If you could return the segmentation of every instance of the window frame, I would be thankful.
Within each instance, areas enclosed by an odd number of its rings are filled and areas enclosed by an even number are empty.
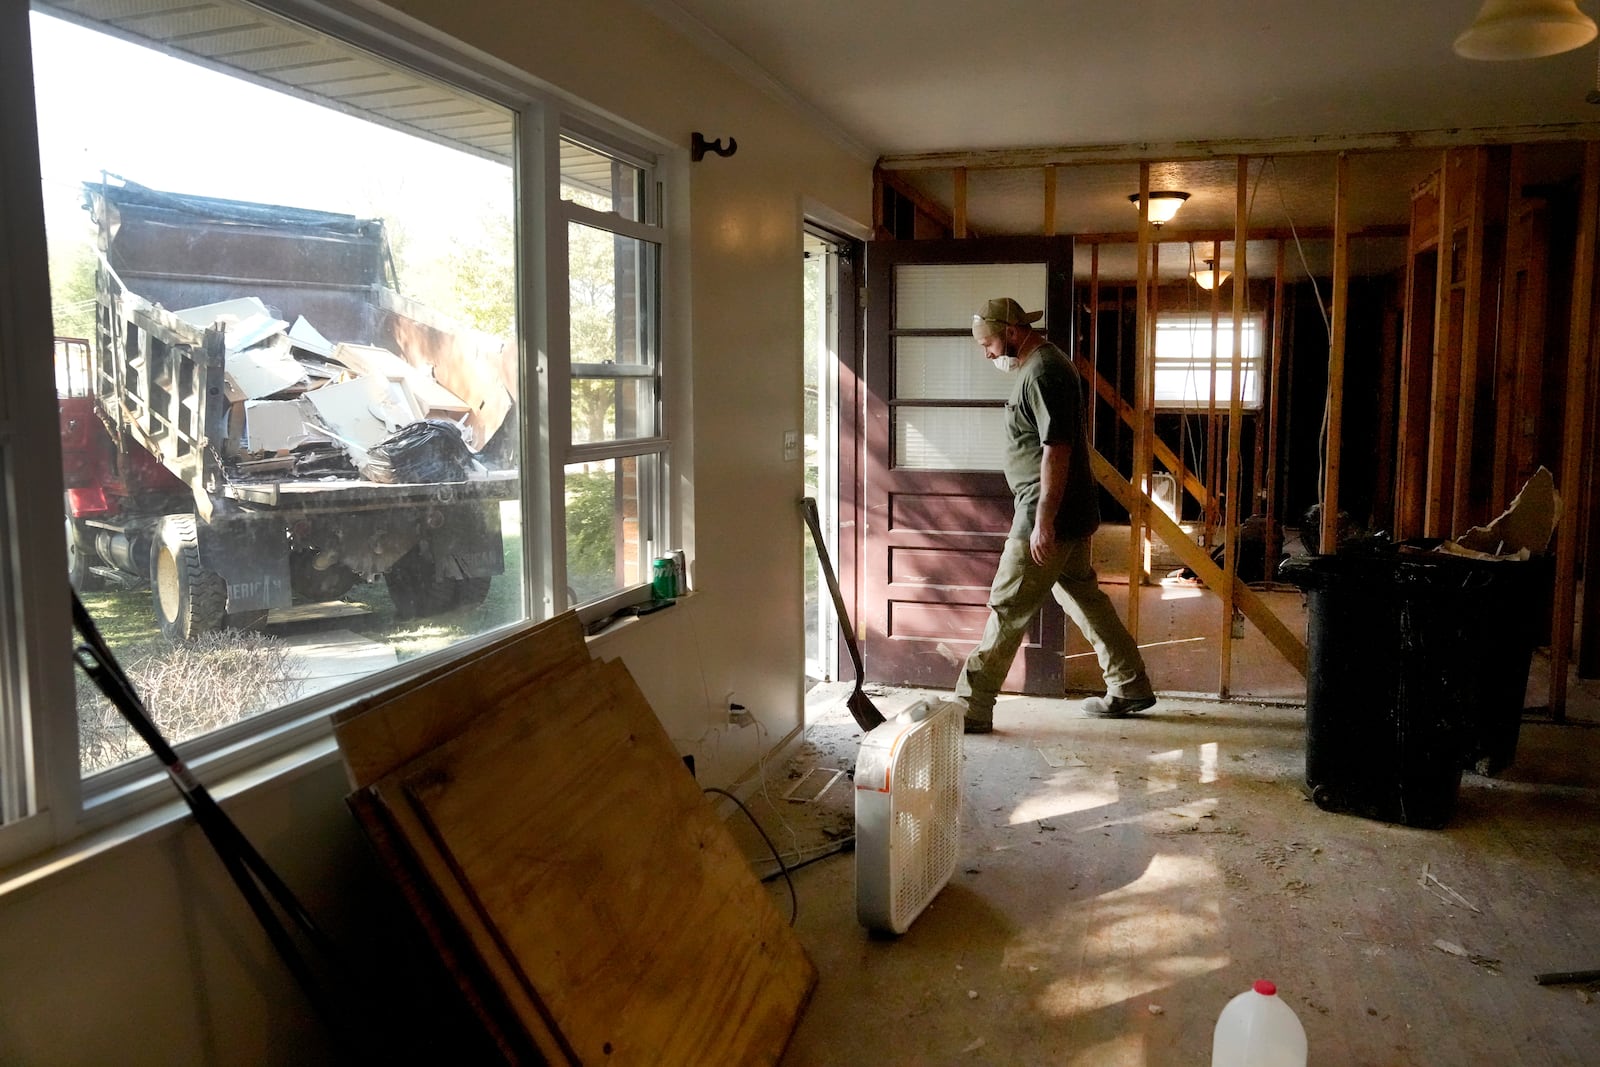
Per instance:
[[[248,770],[260,771],[299,752],[325,758],[331,738],[328,708],[371,690],[395,684],[565,609],[565,515],[558,492],[561,470],[572,458],[568,404],[561,401],[568,382],[566,206],[560,199],[560,138],[564,132],[646,170],[645,200],[655,215],[647,238],[659,246],[653,323],[658,434],[625,442],[635,454],[658,454],[663,472],[651,506],[656,527],[670,540],[679,511],[669,492],[670,414],[662,385],[664,276],[675,261],[662,219],[667,161],[680,174],[677,148],[597,114],[524,72],[470,51],[441,33],[401,16],[379,14],[357,0],[237,0],[504,107],[514,115],[516,135],[511,159],[516,225],[520,398],[515,414],[522,443],[523,620],[175,746],[192,769],[208,783]],[[76,714],[73,666],[65,652],[70,627],[59,502],[63,494],[53,361],[8,358],[15,352],[49,349],[52,329],[32,75],[31,4],[5,5],[0,24],[0,125],[0,200],[11,214],[0,218],[0,409],[0,505],[0,637],[6,638],[0,712],[0,754],[21,752],[28,779],[20,785],[29,810],[0,823],[0,867],[5,867],[172,799],[163,770],[152,755],[86,778],[79,774]],[[631,237],[638,224],[592,212]],[[27,462],[20,462],[13,441],[29,441]]]
[[[552,512],[551,531],[555,573],[567,576],[565,502],[564,488],[567,468],[580,463],[653,458],[655,470],[639,520],[649,528],[640,532],[641,581],[627,584],[585,604],[636,601],[649,583],[648,558],[667,551],[674,530],[669,492],[672,453],[665,394],[662,309],[668,253],[664,190],[655,158],[604,140],[592,125],[576,117],[568,116],[553,133],[553,157],[558,165],[560,140],[568,140],[642,170],[639,219],[631,219],[616,211],[603,212],[560,197],[558,166],[554,194],[550,199],[549,244],[557,251],[561,292],[553,284],[549,292],[550,345],[556,358],[550,376],[551,484],[548,500]],[[570,359],[570,295],[566,288],[570,227],[573,223],[656,246],[656,266],[649,281],[651,321],[646,339],[652,359],[642,364],[576,364]],[[574,379],[600,380],[607,379],[648,379],[654,383],[654,434],[595,442],[573,442],[571,390]],[[555,611],[574,607],[567,598],[568,579],[553,583]]]
[[[1250,311],[1243,316],[1246,342],[1253,336],[1256,340],[1256,352],[1252,357],[1247,350],[1242,358],[1241,375],[1246,381],[1253,375],[1257,383],[1257,394],[1255,400],[1241,399],[1242,410],[1248,414],[1260,410],[1262,377],[1265,369],[1266,315],[1260,311]],[[1158,338],[1165,323],[1168,330],[1185,324],[1190,337],[1212,334],[1212,317],[1210,312],[1158,311],[1155,327]],[[1216,364],[1219,376],[1231,372],[1233,319],[1231,313],[1218,317],[1216,324],[1219,351]],[[1213,401],[1198,393],[1194,398],[1175,399],[1156,395],[1154,410],[1165,413],[1195,413],[1209,410]],[[1169,369],[1209,370],[1209,361],[1196,356],[1186,361],[1171,361]],[[1217,409],[1225,409],[1231,402],[1231,396],[1220,396],[1215,399]],[[1153,355],[1159,372],[1161,356],[1157,350]]]

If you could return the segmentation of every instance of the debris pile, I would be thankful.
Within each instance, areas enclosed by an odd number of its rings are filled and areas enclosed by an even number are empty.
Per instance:
[[[222,327],[225,335],[225,395],[230,407],[223,455],[231,478],[242,481],[344,479],[363,478],[381,483],[463,482],[486,470],[476,455],[489,443],[480,423],[472,421],[473,406],[440,383],[430,368],[416,366],[383,346],[331,342],[301,315],[293,324],[277,316],[259,297],[246,297],[175,311],[175,317],[200,328]]]

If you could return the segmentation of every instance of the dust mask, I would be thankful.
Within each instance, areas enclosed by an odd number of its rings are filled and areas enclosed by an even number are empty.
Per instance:
[[[990,362],[996,369],[1003,373],[1011,373],[1016,371],[1020,365],[1020,360],[1014,355],[1009,354],[993,358]]]

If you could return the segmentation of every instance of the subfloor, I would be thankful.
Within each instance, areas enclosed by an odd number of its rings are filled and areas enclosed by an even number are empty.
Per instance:
[[[855,920],[853,857],[843,852],[794,871],[799,933],[821,975],[781,1065],[1201,1065],[1209,1063],[1212,1029],[1223,1005],[1257,978],[1271,978],[1305,1025],[1312,1065],[1589,1064],[1600,1062],[1600,983],[1538,985],[1534,974],[1600,968],[1600,684],[1574,682],[1566,725],[1526,721],[1514,765],[1495,778],[1464,775],[1456,815],[1444,830],[1422,830],[1321,811],[1302,796],[1304,715],[1298,707],[1166,697],[1148,714],[1115,722],[1081,718],[1072,699],[1003,698],[994,735],[966,737],[961,853],[953,877],[906,933],[897,939],[870,936]],[[853,787],[845,774],[809,803],[783,797],[812,767],[852,770],[860,734],[842,704],[848,683],[814,689],[806,739],[786,764],[772,764],[748,806],[790,861],[848,842],[853,831]],[[772,867],[766,849],[736,811],[729,823],[759,870]],[[877,706],[889,715],[931,692],[872,689]],[[782,878],[768,884],[781,912],[791,907]],[[831,775],[817,774],[795,793],[806,796]]]

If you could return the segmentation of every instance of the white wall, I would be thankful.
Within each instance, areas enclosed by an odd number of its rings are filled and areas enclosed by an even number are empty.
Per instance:
[[[688,192],[674,203],[679,272],[666,311],[667,354],[690,373],[672,380],[688,424],[693,478],[680,486],[695,595],[602,640],[595,654],[624,659],[679,746],[695,753],[706,784],[728,785],[755,764],[759,753],[801,724],[803,675],[801,463],[782,459],[781,431],[800,428],[802,415],[801,206],[803,197],[864,226],[870,219],[871,163],[845,151],[785,104],[755,89],[628,0],[580,0],[535,4],[506,0],[401,0],[396,9],[521,69],[619,119],[682,148]],[[161,829],[0,896],[0,1062],[32,1064],[305,1064],[331,1059],[329,1041],[196,830]],[[358,961],[356,984],[371,983],[392,1000],[391,1021],[419,1052],[456,1032],[431,1017],[442,1002],[413,972],[401,927],[344,802],[344,773],[334,762],[325,762],[242,795],[228,805],[246,831]],[[740,142],[736,156],[687,163],[687,148],[693,131]],[[766,728],[727,731],[723,704],[732,690]]]

